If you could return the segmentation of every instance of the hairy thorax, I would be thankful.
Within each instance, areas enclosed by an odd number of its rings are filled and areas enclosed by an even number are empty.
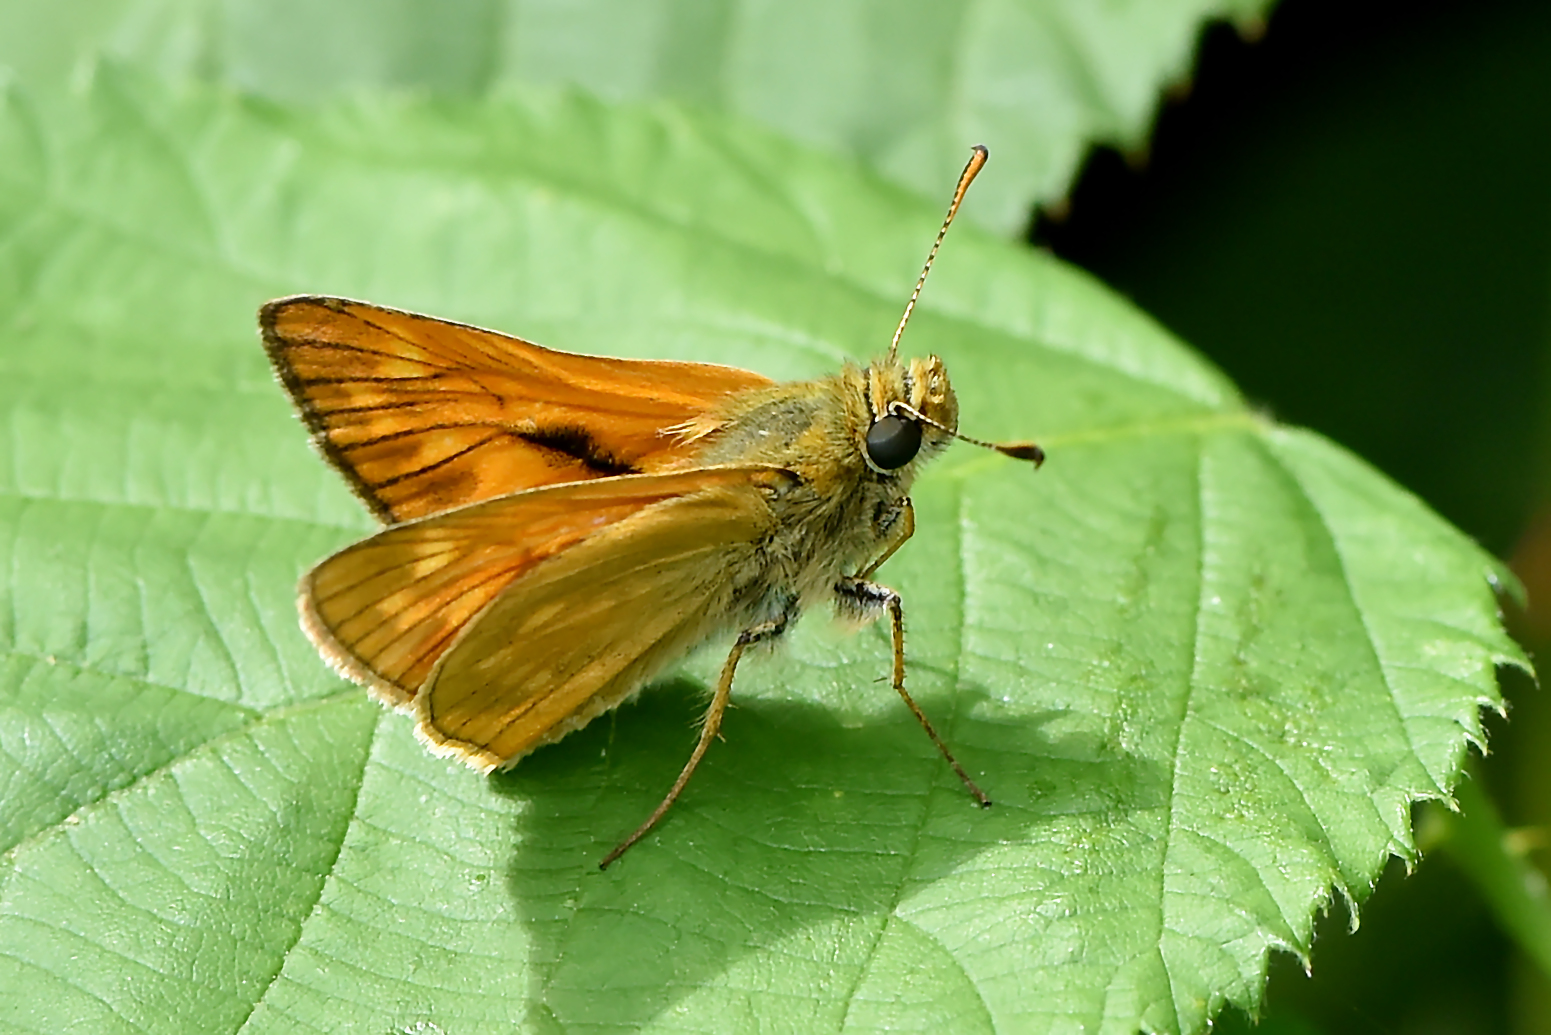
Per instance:
[[[849,365],[837,375],[806,382],[788,383],[741,395],[731,409],[711,415],[705,426],[684,430],[701,444],[692,461],[696,466],[757,464],[779,468],[796,476],[780,488],[771,490],[769,531],[739,560],[733,611],[745,625],[794,617],[807,606],[833,598],[837,581],[857,574],[884,552],[899,528],[911,486],[921,466],[948,444],[948,436],[929,428],[918,457],[896,470],[882,471],[869,464],[864,453],[866,432],[894,401],[937,413],[948,427],[956,426],[956,407],[941,364],[935,358],[903,364],[882,361],[864,369]]]

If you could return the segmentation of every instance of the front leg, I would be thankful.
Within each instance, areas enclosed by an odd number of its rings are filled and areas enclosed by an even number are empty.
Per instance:
[[[888,538],[888,543],[881,555],[871,564],[856,576],[857,581],[870,578],[915,532],[915,519],[912,501],[907,496],[900,501],[900,512],[885,531]]]
[[[892,684],[930,738],[981,807],[988,807],[993,803],[975,783],[956,759],[923,712],[905,688],[905,661],[903,635],[902,599],[896,591],[858,577],[848,577],[840,580],[835,587],[838,611],[866,621],[876,619],[886,610],[891,620],[893,652]],[[867,571],[872,570],[892,553],[891,549]]]

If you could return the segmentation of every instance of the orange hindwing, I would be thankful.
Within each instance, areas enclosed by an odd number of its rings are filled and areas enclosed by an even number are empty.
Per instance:
[[[762,531],[754,519],[768,512],[754,488],[773,478],[790,478],[775,470],[705,467],[666,475],[631,475],[544,487],[391,526],[325,559],[301,581],[302,626],[333,666],[393,704],[409,704],[464,629],[520,578],[561,552],[572,552],[630,517],[666,501],[690,497],[704,502],[686,509],[680,527],[693,543],[714,528],[721,543],[729,537],[753,541]],[[603,583],[628,571],[601,558],[588,577]],[[742,508],[720,505],[722,498],[736,499]],[[608,635],[611,627],[600,627],[596,635]],[[641,543],[659,542],[648,534]]]
[[[768,535],[773,518],[768,500],[795,477],[772,467],[714,467],[674,473],[620,477],[540,488],[395,525],[326,559],[303,578],[299,593],[305,631],[335,668],[395,706],[416,708],[422,738],[485,769],[508,762],[580,725],[634,691],[645,679],[698,643],[726,610],[726,569]]]

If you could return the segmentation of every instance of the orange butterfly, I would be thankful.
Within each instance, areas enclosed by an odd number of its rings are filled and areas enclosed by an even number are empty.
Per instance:
[[[299,296],[269,302],[258,316],[270,359],[322,451],[388,528],[326,559],[303,578],[298,591],[302,626],[328,663],[385,702],[416,714],[418,735],[433,749],[484,771],[503,768],[622,703],[666,667],[711,638],[736,633],[692,755],[660,807],[600,864],[606,866],[649,831],[676,799],[719,729],[740,656],[752,644],[778,639],[806,607],[824,600],[859,622],[889,614],[894,632],[893,685],[978,801],[989,805],[905,690],[901,597],[869,577],[915,530],[908,491],[921,466],[957,438],[958,406],[942,362],[935,357],[899,362],[896,348],[947,228],[987,152],[976,148],[884,359],[813,381],[781,384],[746,370],[706,364],[592,357],[557,352],[496,332],[339,298]],[[1038,446],[965,440],[1039,463]]]

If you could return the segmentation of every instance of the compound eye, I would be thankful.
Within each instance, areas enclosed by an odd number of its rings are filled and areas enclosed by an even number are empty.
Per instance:
[[[918,453],[922,440],[922,428],[918,423],[890,414],[874,422],[867,432],[865,442],[868,456],[875,466],[883,470],[893,470],[908,464]]]

